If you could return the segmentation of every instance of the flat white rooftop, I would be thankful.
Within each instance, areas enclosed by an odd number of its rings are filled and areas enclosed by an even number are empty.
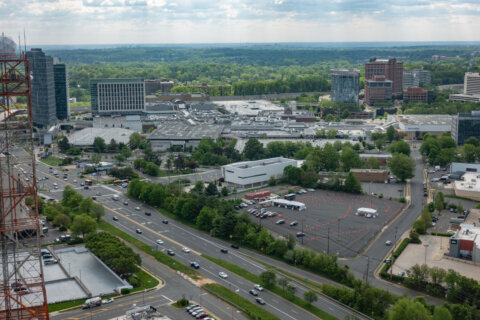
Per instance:
[[[466,172],[463,176],[463,181],[455,181],[455,188],[456,190],[476,192],[480,192],[480,173]]]

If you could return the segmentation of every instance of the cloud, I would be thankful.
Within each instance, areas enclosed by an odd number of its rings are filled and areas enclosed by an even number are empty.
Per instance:
[[[19,34],[14,26],[24,25],[33,43],[56,43],[60,41],[83,43],[137,42],[141,40],[154,43],[165,42],[193,42],[310,41],[320,41],[441,40],[480,40],[479,24],[480,18],[480,0],[372,0],[368,1],[350,0],[145,0],[20,0],[10,1],[0,0],[0,9],[9,19],[0,19],[0,30],[8,34]]]

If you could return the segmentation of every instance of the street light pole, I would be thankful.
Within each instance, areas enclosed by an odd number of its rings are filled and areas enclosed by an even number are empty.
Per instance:
[[[424,262],[426,266],[427,253],[427,249],[429,246],[429,244],[424,244],[425,250],[425,261]]]

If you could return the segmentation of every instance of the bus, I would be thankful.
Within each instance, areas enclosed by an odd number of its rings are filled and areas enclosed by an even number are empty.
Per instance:
[[[92,185],[92,181],[87,179],[85,181],[85,185],[87,186],[91,186]]]
[[[289,194],[288,194],[284,196],[285,201],[286,200],[290,200],[290,201],[295,199],[295,194],[293,193]]]

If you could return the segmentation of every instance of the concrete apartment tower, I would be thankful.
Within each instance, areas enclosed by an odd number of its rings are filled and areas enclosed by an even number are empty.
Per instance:
[[[53,58],[47,55],[39,48],[33,48],[26,53],[29,63],[32,76],[31,85],[31,94],[32,106],[33,122],[36,127],[43,128],[48,128],[56,123],[56,113],[55,88],[53,66]]]
[[[333,102],[344,103],[349,103],[358,104],[359,84],[360,73],[358,69],[331,69],[331,79],[332,83],[331,88],[331,99]]]

